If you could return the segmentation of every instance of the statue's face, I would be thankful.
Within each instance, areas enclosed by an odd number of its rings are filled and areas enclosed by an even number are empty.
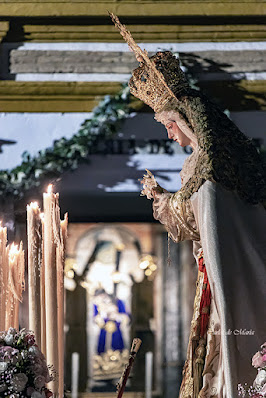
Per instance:
[[[198,144],[196,136],[193,133],[193,132],[184,119],[177,111],[164,111],[155,114],[155,120],[161,123],[166,127],[169,139],[171,139],[179,143],[179,145],[183,147],[187,146],[191,146],[195,150]]]
[[[169,120],[164,123],[164,124],[167,130],[168,136],[168,138],[173,140],[179,143],[180,146],[183,147],[190,145],[191,145],[191,141],[180,128],[174,120]]]

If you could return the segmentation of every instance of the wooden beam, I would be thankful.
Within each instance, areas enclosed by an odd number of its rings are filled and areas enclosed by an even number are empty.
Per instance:
[[[5,81],[0,81],[0,108],[2,112],[90,112],[97,105],[101,98],[108,94],[111,95],[117,93],[122,84],[118,83],[108,83],[102,82],[98,83],[90,82],[27,82]]]
[[[215,0],[202,2],[201,0],[187,1],[165,0],[167,1],[157,0],[125,0],[119,1],[89,0],[62,0],[58,1],[54,0],[16,0],[7,0],[0,3],[0,15],[13,17],[18,16],[30,16],[34,17],[47,16],[106,16],[108,10],[120,16],[178,16],[187,15],[210,16],[227,16],[231,15],[252,16],[260,16],[266,14],[265,4],[263,0],[251,1],[224,0],[222,1]]]
[[[197,25],[172,23],[173,24],[142,24],[138,25],[128,24],[128,28],[131,32],[137,42],[182,42],[189,41],[198,42],[211,41],[215,42],[224,41],[253,41],[266,39],[266,24],[234,24],[228,22],[224,24],[208,24],[204,25],[203,23]],[[68,24],[57,25],[35,24],[33,20],[31,24],[27,23],[22,25],[25,41],[42,42],[47,42],[51,41],[56,42],[124,42],[113,25],[92,25],[88,24],[66,25]]]
[[[121,83],[107,82],[28,82],[6,81],[0,81],[0,110],[3,112],[90,112],[106,94],[111,95],[117,93],[121,87]],[[221,103],[231,111],[252,110],[256,109],[261,110],[266,110],[266,80],[254,81],[240,80],[242,81],[223,81],[203,82],[199,83],[201,87],[209,96],[221,99]],[[135,109],[141,109],[142,103],[133,97],[131,102]],[[147,111],[152,111],[146,107]]]

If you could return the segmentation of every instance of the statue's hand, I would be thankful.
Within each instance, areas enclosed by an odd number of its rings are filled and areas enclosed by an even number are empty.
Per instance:
[[[154,199],[160,194],[164,192],[163,188],[160,187],[152,173],[148,170],[146,168],[147,174],[144,174],[143,178],[141,181],[142,185],[143,183],[143,188],[141,192],[141,196],[145,196],[149,199]]]

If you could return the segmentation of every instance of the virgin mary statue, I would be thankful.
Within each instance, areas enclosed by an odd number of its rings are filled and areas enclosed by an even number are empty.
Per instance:
[[[180,67],[179,62],[171,52],[158,52],[151,58],[136,45],[129,31],[121,24],[116,16],[111,15],[116,26],[135,54],[141,65],[133,71],[129,84],[131,93],[154,109],[156,120],[164,124],[168,132],[169,138],[178,141],[181,146],[191,145],[193,152],[186,160],[181,173],[182,187],[178,192],[172,194],[160,187],[151,172],[144,176],[142,193],[153,200],[154,217],[165,225],[171,239],[176,242],[192,240],[199,269],[190,336],[179,397],[184,398],[206,397],[225,398],[237,398],[237,383],[251,383],[255,376],[252,372],[251,357],[266,339],[266,188],[266,175],[262,160],[250,140],[234,125],[230,119],[202,94],[190,87]]]

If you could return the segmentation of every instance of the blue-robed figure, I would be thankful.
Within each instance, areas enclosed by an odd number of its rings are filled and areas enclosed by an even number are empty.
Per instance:
[[[130,317],[126,310],[125,305],[122,300],[118,299],[112,299],[108,294],[104,293],[101,296],[109,301],[110,299],[110,311],[104,311],[104,317],[101,317],[101,309],[101,304],[94,304],[94,317],[95,321],[99,324],[99,318],[100,316],[101,322],[100,326],[101,328],[98,341],[97,350],[98,354],[101,354],[105,352],[109,349],[122,351],[125,347],[123,336],[120,326],[121,326],[121,314],[129,318]],[[106,339],[107,333],[112,333],[111,347],[106,347]]]

